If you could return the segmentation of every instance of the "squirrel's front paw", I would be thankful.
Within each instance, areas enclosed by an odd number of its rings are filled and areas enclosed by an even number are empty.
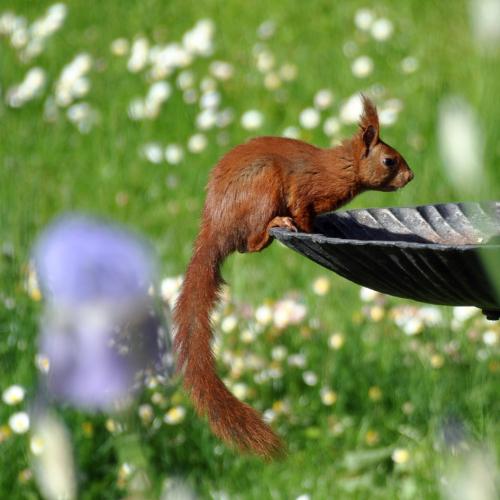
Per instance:
[[[293,232],[298,232],[298,230],[293,219],[290,217],[278,217],[280,216],[276,217],[269,223],[268,227],[269,229],[277,227],[283,228]]]

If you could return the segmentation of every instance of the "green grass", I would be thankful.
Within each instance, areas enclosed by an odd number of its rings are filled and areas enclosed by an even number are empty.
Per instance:
[[[286,126],[298,124],[299,111],[311,105],[319,88],[331,88],[335,95],[334,106],[322,116],[337,115],[340,102],[354,93],[379,88],[384,98],[399,98],[405,106],[394,126],[382,129],[383,140],[398,148],[415,171],[415,180],[398,194],[367,193],[354,200],[350,207],[422,204],[466,198],[443,173],[436,136],[439,101],[452,94],[464,97],[476,111],[483,130],[487,186],[477,196],[498,199],[500,150],[499,133],[500,52],[482,55],[471,38],[468,2],[378,1],[372,7],[377,16],[386,16],[395,24],[392,38],[380,43],[354,27],[354,12],[370,2],[282,1],[237,2],[160,0],[88,2],[68,1],[68,16],[62,28],[49,39],[45,51],[30,63],[22,63],[5,37],[0,37],[0,328],[1,391],[15,382],[27,388],[27,399],[16,408],[0,402],[0,428],[14,411],[27,409],[36,392],[36,364],[38,317],[41,306],[30,298],[24,287],[31,246],[44,226],[62,211],[82,211],[102,215],[132,226],[152,241],[161,259],[161,277],[183,274],[196,233],[208,171],[226,150],[253,135],[238,124],[244,110],[258,108],[266,117],[259,134],[280,134]],[[230,452],[211,435],[205,423],[196,417],[178,385],[146,391],[140,402],[150,402],[155,391],[165,394],[165,405],[152,404],[160,426],[142,425],[134,405],[126,433],[109,433],[105,417],[59,408],[73,439],[81,498],[119,498],[127,495],[127,482],[119,479],[120,465],[134,459],[126,436],[138,438],[156,496],[166,478],[180,476],[204,498],[280,498],[294,498],[307,493],[313,498],[437,498],[451,453],[442,440],[443,422],[452,415],[463,423],[470,447],[486,446],[498,460],[500,451],[498,347],[487,347],[480,338],[487,328],[477,316],[452,330],[451,311],[442,307],[443,322],[410,338],[395,325],[390,312],[405,302],[389,298],[381,306],[386,315],[379,321],[369,320],[357,286],[330,274],[331,291],[325,296],[314,295],[310,285],[327,272],[276,243],[262,254],[230,256],[223,270],[233,297],[222,314],[236,313],[239,320],[236,330],[224,335],[223,349],[235,355],[257,354],[269,365],[283,369],[281,377],[257,385],[247,365],[239,378],[254,390],[248,401],[260,410],[270,409],[275,401],[285,401],[290,408],[272,424],[289,445],[289,456],[280,462],[266,463]],[[197,105],[187,106],[176,88],[155,120],[134,122],[126,115],[129,101],[146,95],[148,86],[144,72],[133,74],[126,70],[126,57],[112,56],[109,44],[119,36],[132,40],[141,33],[158,44],[178,40],[200,18],[211,18],[216,25],[215,52],[209,59],[197,58],[191,67],[199,83],[213,58],[234,64],[234,78],[219,85],[224,105],[234,108],[236,121],[225,130],[225,145],[217,144],[218,131],[208,131],[209,147],[200,154],[187,154],[180,165],[149,164],[138,151],[147,142],[184,144],[194,132]],[[91,53],[95,64],[89,75],[92,90],[83,99],[99,112],[99,121],[88,134],[81,134],[61,109],[59,119],[50,124],[43,119],[43,105],[63,67],[79,52]],[[0,497],[5,498],[39,498],[39,491],[26,472],[31,466],[28,433],[0,439]],[[308,310],[302,323],[282,330],[267,326],[252,344],[243,343],[239,334],[252,323],[241,311],[296,292]],[[276,34],[262,43],[273,53],[278,67],[287,62],[297,65],[298,77],[276,93],[266,89],[252,55],[258,25],[269,18],[276,22]],[[29,67],[44,67],[49,81],[42,95],[17,110],[5,105],[6,89],[21,81]],[[364,80],[351,74],[352,59],[342,53],[346,42],[356,42],[357,54],[372,56],[376,70]],[[9,9],[34,21],[51,3],[7,0],[0,5],[0,14]],[[306,367],[299,368],[271,359],[271,349],[279,344],[306,357]],[[176,404],[187,408],[186,418],[174,427],[162,423],[163,413]],[[320,128],[303,132],[302,138],[324,147],[330,143]],[[417,72],[405,75],[400,68],[402,58],[414,55],[420,63]],[[336,404],[325,407],[318,392],[324,384],[337,392]],[[328,349],[328,337],[334,332],[342,332],[346,344],[339,350]],[[397,465],[390,456],[397,447],[409,451],[409,461]],[[316,387],[305,385],[302,374],[310,369],[319,377]],[[381,398],[375,401],[368,396],[371,386],[380,388]],[[230,378],[229,367],[221,362],[220,371]],[[352,134],[353,127],[343,126],[341,136]],[[174,175],[176,187],[166,183]]]

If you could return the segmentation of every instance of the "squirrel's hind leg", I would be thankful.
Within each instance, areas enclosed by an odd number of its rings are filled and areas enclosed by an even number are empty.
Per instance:
[[[293,220],[291,217],[278,217],[273,218],[266,228],[262,233],[258,233],[253,235],[248,239],[247,246],[247,252],[258,252],[264,249],[271,243],[273,239],[269,232],[270,229],[277,227],[285,228],[291,231],[297,232],[297,229]]]

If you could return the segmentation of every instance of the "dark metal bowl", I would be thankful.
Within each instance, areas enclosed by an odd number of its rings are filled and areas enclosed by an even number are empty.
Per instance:
[[[354,282],[384,293],[429,303],[449,305],[471,305],[481,308],[490,319],[497,319],[500,315],[500,297],[492,283],[491,275],[492,263],[496,262],[500,267],[500,202],[470,203],[451,203],[410,207],[395,207],[353,210],[323,214],[315,219],[315,232],[311,234],[293,232],[278,228],[272,230],[272,235],[284,244],[325,267]]]

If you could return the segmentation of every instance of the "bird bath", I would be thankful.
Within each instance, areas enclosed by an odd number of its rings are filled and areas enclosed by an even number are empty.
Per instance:
[[[475,306],[482,309],[488,319],[496,320],[500,319],[500,297],[490,277],[495,270],[493,263],[500,265],[500,202],[466,202],[404,207],[362,209],[322,214],[315,219],[315,233],[296,233],[280,228],[271,229],[271,235],[284,244],[319,264],[356,283],[383,293],[428,303],[457,306]]]

